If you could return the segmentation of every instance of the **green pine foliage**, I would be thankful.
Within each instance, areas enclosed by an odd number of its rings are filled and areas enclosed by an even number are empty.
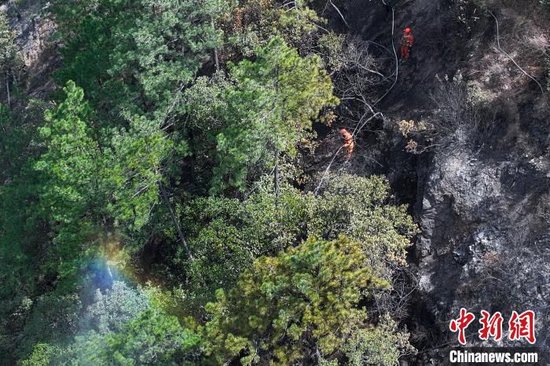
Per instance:
[[[306,237],[313,236],[328,240],[336,239],[340,235],[345,235],[360,242],[365,253],[369,254],[369,264],[378,276],[390,280],[396,267],[403,266],[411,237],[416,233],[416,229],[404,206],[392,205],[387,182],[381,177],[362,178],[348,175],[327,177],[326,185],[318,195],[303,192],[287,184],[281,185],[279,193],[275,192],[272,182],[264,179],[253,194],[245,201],[214,197],[193,199],[182,211],[183,226],[189,235],[189,244],[195,259],[190,260],[183,248],[169,256],[172,262],[170,271],[181,282],[186,282],[191,296],[209,299],[217,288],[228,289],[233,285],[243,269],[249,268],[254,259],[262,255],[272,255],[289,247],[297,245]]]
[[[100,178],[95,173],[99,171],[101,163],[99,145],[91,136],[92,132],[88,124],[91,114],[91,110],[84,99],[84,91],[70,81],[64,89],[67,98],[54,109],[47,112],[45,116],[45,124],[39,130],[40,138],[46,150],[35,164],[35,170],[43,173],[45,179],[41,196],[43,209],[53,222],[61,224],[74,224],[74,220],[86,215],[89,209],[91,202],[96,200],[98,182]]]
[[[234,52],[241,53],[247,56],[254,54],[254,50],[261,46],[265,46],[274,37],[281,37],[293,47],[302,50],[309,50],[313,46],[312,41],[317,38],[320,29],[319,25],[325,23],[324,19],[319,16],[315,10],[308,6],[312,1],[299,1],[290,3],[278,0],[241,0],[233,7],[230,15],[225,17],[221,22],[225,28],[232,29],[226,36],[228,44],[234,46]]]
[[[93,332],[75,337],[74,341],[66,346],[62,347],[45,344],[37,344],[29,358],[23,361],[23,365],[34,366],[105,365],[121,366],[132,365],[155,365],[167,366],[194,365],[200,352],[197,346],[200,340],[199,336],[181,326],[177,318],[169,315],[159,310],[147,310],[129,322],[119,331],[115,333],[101,334]]]
[[[338,104],[328,67],[317,51],[339,49],[342,37],[321,37],[320,25],[328,26],[307,1],[283,2],[272,0],[54,0],[48,10],[52,12],[61,59],[54,74],[59,88],[37,99],[25,98],[14,35],[5,16],[0,15],[0,79],[4,81],[0,95],[0,256],[0,354],[6,357],[0,363],[27,365],[100,365],[394,365],[409,341],[390,309],[371,306],[375,298],[389,294],[396,271],[406,265],[406,251],[417,230],[405,207],[396,203],[385,178],[329,173],[315,191],[301,181],[316,182],[309,156],[302,155],[301,147],[315,145],[314,123],[329,123]]]
[[[21,364],[23,366],[48,366],[51,362],[51,361],[59,351],[57,348],[46,343],[37,343],[34,347],[33,351],[30,357],[22,361]]]
[[[241,190],[245,189],[251,166],[261,171],[274,166],[280,153],[285,153],[291,156],[295,155],[298,142],[310,134],[313,121],[318,118],[323,108],[334,106],[338,101],[333,95],[330,77],[323,68],[321,60],[316,54],[301,58],[296,50],[290,47],[280,37],[274,37],[267,45],[257,49],[255,61],[244,60],[237,64],[230,65],[229,80],[221,79],[220,83],[209,83],[204,80],[198,81],[197,87],[187,92],[192,105],[198,104],[200,98],[208,93],[214,102],[204,129],[210,134],[204,139],[216,142],[216,164],[214,168],[211,193],[222,192],[227,186],[237,188]],[[199,107],[197,111],[191,111],[192,117],[199,118],[205,115],[204,107]],[[211,119],[215,120],[214,124],[217,128],[212,127]],[[201,128],[199,122],[194,122]]]
[[[368,318],[366,310],[356,307],[365,291],[390,286],[387,282],[376,276],[370,267],[366,266],[367,258],[360,243],[342,236],[335,240],[327,241],[311,238],[300,245],[282,252],[275,257],[262,257],[256,260],[251,269],[243,273],[235,287],[226,294],[222,289],[216,293],[217,301],[208,304],[207,310],[212,318],[205,327],[205,333],[208,340],[206,351],[216,361],[212,364],[222,364],[237,356],[246,355],[240,359],[243,365],[260,364],[268,360],[274,365],[311,364],[320,359],[335,356],[364,325]]]
[[[159,184],[163,178],[162,170],[164,161],[172,151],[173,142],[165,133],[149,123],[145,118],[135,118],[127,129],[117,130],[113,135],[109,148],[105,150],[107,165],[105,169],[105,174],[108,178],[111,201],[108,206],[115,220],[124,227],[133,231],[138,230],[149,221],[152,208],[159,202]],[[179,147],[182,152],[184,147]]]
[[[65,66],[58,74],[62,83],[72,79],[85,90],[93,105],[104,113],[110,123],[120,124],[120,114],[131,120],[135,115],[146,116],[157,124],[163,124],[175,114],[182,87],[191,81],[203,63],[208,61],[211,50],[219,44],[221,33],[213,27],[211,20],[223,9],[224,2],[189,0],[182,1],[170,0],[155,1],[151,0],[128,1],[112,0],[96,0],[71,3],[56,1],[54,6],[60,28],[59,34],[67,41],[63,49]]]
[[[73,261],[81,257],[81,252],[85,251],[86,246],[97,230],[95,225],[105,213],[101,210],[105,194],[102,183],[101,167],[103,163],[99,143],[92,137],[93,132],[89,124],[92,112],[85,100],[83,91],[70,81],[64,89],[66,99],[55,108],[46,112],[44,125],[39,128],[39,140],[44,149],[43,153],[34,164],[34,169],[39,172],[42,183],[38,192],[37,215],[49,224],[55,236],[47,252],[50,257],[45,264],[48,270],[58,270],[62,277],[73,277],[78,268]]]
[[[42,182],[39,194],[38,214],[50,224],[55,236],[50,254],[54,258],[59,258],[62,273],[68,274],[78,270],[70,260],[82,258],[92,243],[97,242],[99,235],[115,230],[136,231],[147,222],[152,208],[158,201],[158,183],[161,179],[160,166],[170,146],[170,140],[159,130],[154,128],[143,120],[135,120],[128,129],[117,130],[109,144],[105,143],[105,130],[93,130],[94,114],[84,97],[84,91],[69,81],[64,89],[66,96],[64,101],[45,115],[45,125],[39,128],[40,140],[45,149],[34,165],[35,170],[40,173]],[[54,264],[53,258],[49,263]]]

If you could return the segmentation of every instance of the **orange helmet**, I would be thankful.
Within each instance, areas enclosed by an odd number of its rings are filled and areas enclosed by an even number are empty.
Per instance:
[[[407,27],[404,29],[404,33],[408,34],[412,32],[410,31],[412,31],[410,27]]]

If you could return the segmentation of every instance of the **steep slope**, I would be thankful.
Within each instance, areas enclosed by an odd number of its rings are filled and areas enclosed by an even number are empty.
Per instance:
[[[434,146],[421,154],[416,163],[414,176],[407,176],[407,165],[415,161],[401,158],[405,141],[395,142],[386,153],[387,170],[394,181],[417,181],[416,194],[412,200],[422,232],[415,245],[412,262],[418,266],[418,295],[412,307],[411,324],[416,345],[422,351],[414,364],[428,364],[431,357],[441,364],[447,346],[457,345],[456,336],[449,332],[448,325],[462,306],[477,314],[482,309],[509,314],[513,311],[534,310],[537,316],[538,344],[546,354],[550,352],[549,328],[550,316],[547,301],[550,296],[550,139],[550,110],[545,87],[527,77],[518,65],[544,85],[544,55],[548,35],[544,27],[548,22],[537,1],[529,1],[528,5],[502,1],[486,4],[498,20],[500,48],[498,48],[496,22],[491,13],[466,1],[440,1],[418,0],[401,2],[395,9],[395,28],[394,41],[398,44],[402,27],[412,26],[416,39],[412,60],[401,65],[398,82],[379,107],[393,123],[403,119],[430,122],[442,127],[436,134]],[[391,46],[391,12],[379,1],[363,2],[355,1],[343,9],[352,30],[364,38]],[[467,100],[459,101],[445,88],[448,95],[434,104],[434,94],[438,94],[444,78],[455,81],[443,83],[469,91]],[[474,108],[474,111],[455,111],[454,119],[445,120],[456,102],[456,108]],[[476,343],[476,326],[471,326],[469,341]],[[516,64],[502,50],[514,58]]]
[[[376,126],[382,133],[378,143],[383,154],[380,167],[373,171],[353,164],[358,173],[383,173],[388,175],[399,198],[410,203],[422,231],[411,253],[411,264],[418,278],[418,289],[412,302],[408,324],[412,330],[414,343],[421,351],[412,364],[442,364],[448,346],[457,345],[456,336],[447,331],[449,322],[462,306],[477,314],[482,309],[508,314],[513,310],[521,311],[529,309],[536,311],[538,344],[546,353],[550,353],[550,314],[547,301],[550,297],[550,111],[546,89],[545,52],[548,45],[548,20],[537,0],[484,2],[498,19],[501,50],[497,46],[497,30],[494,18],[482,8],[467,0],[406,0],[399,3],[394,13],[379,0],[354,0],[340,6],[351,32],[391,50],[399,44],[401,30],[406,26],[412,26],[416,39],[412,60],[400,65],[397,82],[377,107],[388,118],[384,126]],[[48,52],[44,42],[53,27],[41,14],[40,2],[35,2],[22,14],[10,13],[10,20],[16,32],[31,79],[27,85],[30,95],[39,96],[51,87],[49,76],[56,64],[55,52]],[[401,119],[431,122],[439,128],[429,138],[433,145],[418,156],[404,152],[406,141],[395,129]],[[457,80],[457,87],[468,90],[471,107],[448,92],[441,98],[434,98],[441,90],[444,78]],[[526,76],[502,50],[506,50],[523,69],[542,83],[542,92],[537,83]],[[392,54],[384,54],[386,66],[390,72],[393,68]],[[459,110],[451,110],[451,119],[446,108],[454,102]],[[472,326],[469,341],[475,341],[476,328]],[[372,141],[366,131],[359,139]],[[376,146],[359,145],[364,151]]]
[[[0,11],[5,13],[16,36],[16,42],[20,51],[19,55],[25,67],[25,73],[26,79],[24,84],[26,88],[26,95],[35,98],[43,98],[55,87],[51,76],[54,70],[59,66],[60,60],[59,55],[56,51],[57,44],[52,39],[52,35],[55,29],[55,25],[49,16],[49,9],[50,3],[43,1],[34,1],[16,2],[12,0],[4,2],[0,7]]]

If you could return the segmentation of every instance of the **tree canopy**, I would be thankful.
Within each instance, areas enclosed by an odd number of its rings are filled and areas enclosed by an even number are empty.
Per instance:
[[[0,18],[0,61],[6,88],[0,95],[0,261],[0,354],[8,356],[2,362],[27,366],[62,365],[299,365],[329,365],[394,364],[407,344],[407,335],[391,308],[371,305],[383,296],[390,296],[397,271],[406,266],[406,249],[417,230],[406,209],[392,194],[385,177],[352,175],[345,172],[317,174],[322,157],[316,162],[317,131],[330,133],[340,102],[334,88],[331,62],[324,53],[328,36],[336,54],[341,38],[329,31],[314,2],[263,0],[111,0],[73,1],[55,0],[47,8],[57,29],[45,47],[56,56],[51,79],[40,93],[20,73],[35,77],[33,69],[20,68],[17,44],[6,17]]]

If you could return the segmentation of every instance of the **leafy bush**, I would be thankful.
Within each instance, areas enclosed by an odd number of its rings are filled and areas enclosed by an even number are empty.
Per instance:
[[[389,286],[387,282],[375,276],[371,268],[366,266],[367,260],[361,244],[342,236],[332,242],[311,238],[295,248],[291,248],[274,257],[262,257],[255,261],[251,269],[243,273],[235,287],[226,294],[223,290],[217,291],[217,302],[208,304],[207,310],[212,318],[205,327],[205,336],[208,340],[206,351],[215,360],[214,364],[222,364],[239,355],[247,355],[241,358],[242,365],[258,364],[269,360],[272,365],[310,364],[321,357],[329,357],[342,350],[358,329],[363,327],[367,318],[366,310],[355,307],[362,297],[362,291]]]
[[[135,289],[120,281],[115,281],[111,288],[103,291],[97,290],[93,302],[82,311],[78,323],[78,331],[66,332],[64,337],[57,336],[49,339],[51,343],[38,343],[24,364],[28,366],[48,365],[185,365],[188,360],[193,360],[201,354],[197,347],[200,341],[199,337],[181,325],[178,319],[164,310],[160,294],[156,288]]]
[[[86,310],[81,321],[81,328],[85,330],[92,330],[100,334],[105,334],[120,331],[126,323],[148,309],[148,300],[143,291],[131,288],[123,282],[119,281],[115,281],[110,289],[103,291],[96,289],[94,301]]]
[[[331,241],[343,234],[361,243],[364,252],[368,254],[370,267],[376,270],[377,275],[387,279],[391,278],[392,268],[405,264],[406,250],[410,243],[410,239],[416,232],[416,228],[404,206],[392,205],[387,181],[379,177],[364,178],[349,175],[329,176],[317,197],[312,192],[306,193],[283,183],[276,192],[271,179],[264,179],[249,198],[243,201],[214,197],[193,199],[182,211],[183,226],[188,234],[188,240],[194,259],[190,259],[182,247],[174,254],[168,254],[172,267],[169,271],[172,275],[179,273],[178,283],[186,282],[190,296],[199,299],[209,299],[217,288],[228,289],[233,285],[241,272],[250,267],[254,259],[262,255],[272,255],[283,249],[300,244],[305,238],[313,236]]]

